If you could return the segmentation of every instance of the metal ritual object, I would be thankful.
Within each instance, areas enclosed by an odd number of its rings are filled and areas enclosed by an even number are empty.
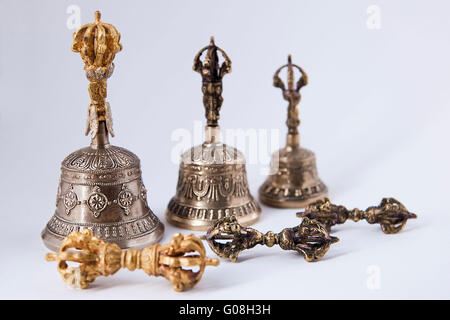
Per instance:
[[[258,219],[261,211],[260,207],[250,193],[247,178],[244,155],[238,150],[221,142],[218,122],[220,109],[223,101],[222,94],[222,77],[231,71],[231,61],[225,52],[215,45],[213,37],[210,44],[202,49],[195,57],[193,69],[201,74],[202,80],[203,101],[207,123],[205,130],[205,142],[186,151],[181,158],[176,194],[170,201],[166,213],[167,221],[178,227],[195,230],[206,230],[219,219],[232,215],[236,215],[239,222],[244,225],[250,225]],[[220,65],[218,53],[222,55],[224,61]],[[203,62],[200,57],[206,52]]]
[[[84,68],[89,82],[89,93],[91,100],[88,111],[87,133],[91,134],[91,146],[73,152],[61,162],[61,175],[56,198],[56,211],[41,234],[45,245],[51,250],[57,251],[63,239],[73,231],[91,229],[96,238],[115,243],[121,248],[140,247],[159,241],[163,234],[164,226],[153,213],[147,203],[147,191],[142,180],[139,157],[126,149],[110,145],[108,135],[114,136],[110,106],[106,99],[106,81],[113,74],[115,54],[121,50],[120,35],[114,26],[101,22],[98,10],[95,14],[95,22],[83,26],[74,33],[73,52],[79,52],[85,64]]]
[[[182,291],[192,288],[200,281],[206,266],[218,266],[220,260],[206,257],[205,249],[200,239],[191,234],[184,236],[178,233],[174,235],[170,242],[166,245],[154,244],[139,251],[135,249],[122,250],[115,244],[105,242],[93,236],[91,229],[86,229],[81,232],[73,232],[65,238],[58,253],[46,254],[46,261],[57,261],[57,270],[67,284],[84,289],[98,277],[112,275],[122,268],[126,268],[131,271],[141,269],[150,276],[162,276],[171,282],[175,291]],[[67,261],[79,263],[78,267],[68,266]],[[186,268],[199,267],[197,273]]]
[[[328,198],[317,201],[307,206],[303,212],[298,212],[297,216],[301,218],[317,220],[329,230],[337,224],[342,224],[349,220],[356,222],[361,220],[365,220],[370,224],[380,224],[382,231],[386,234],[394,234],[399,232],[405,225],[408,219],[416,219],[417,215],[408,211],[404,205],[394,198],[383,198],[381,202],[378,206],[373,206],[369,207],[365,210],[356,209],[348,210],[345,206],[332,204]]]
[[[304,218],[301,224],[292,228],[285,228],[279,233],[275,233],[271,231],[264,234],[252,228],[241,226],[234,216],[223,218],[215,223],[208,231],[206,235],[200,238],[207,241],[210,247],[218,256],[229,259],[233,262],[237,261],[238,256],[241,251],[253,248],[257,245],[264,245],[271,248],[274,245],[278,245],[284,250],[293,250],[303,255],[307,262],[311,262],[315,261],[323,257],[326,253],[331,245],[339,241],[337,237],[331,236],[324,226],[317,221]]]
[[[283,94],[283,98],[288,102],[288,117],[286,123],[288,130],[286,143],[286,147],[279,150],[272,155],[271,163],[272,173],[259,189],[259,197],[260,201],[269,206],[285,208],[302,208],[314,201],[322,198],[326,196],[328,191],[326,186],[320,179],[317,172],[315,156],[313,152],[304,148],[300,147],[300,138],[298,128],[300,121],[297,106],[301,100],[300,89],[309,83],[307,75],[303,69],[297,65],[293,64],[289,55],[287,64],[279,68],[275,73],[273,79],[273,85],[281,89]],[[279,76],[280,72],[287,67],[287,88]],[[299,70],[301,76],[295,84],[294,80],[294,71]]]

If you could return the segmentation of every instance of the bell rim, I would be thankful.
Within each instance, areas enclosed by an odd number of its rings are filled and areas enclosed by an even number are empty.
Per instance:
[[[210,220],[204,219],[194,219],[182,217],[178,215],[168,208],[167,207],[165,214],[166,221],[173,226],[180,228],[197,231],[206,231],[220,219],[214,219]],[[248,204],[252,204],[255,208],[254,211],[243,216],[236,215],[238,220],[241,225],[245,226],[249,226],[253,224],[259,220],[261,215],[261,208],[258,203],[256,199],[252,198],[250,201],[239,207],[242,207]],[[178,205],[188,207],[192,207],[190,206],[178,203]],[[225,210],[230,208],[225,207],[221,209]]]
[[[164,234],[165,228],[164,224],[158,219],[158,223],[153,229],[139,235],[133,238],[127,238],[116,241],[103,237],[97,237],[104,241],[117,244],[121,249],[125,249],[132,248],[139,249],[158,242],[161,240]],[[41,238],[45,246],[52,251],[58,252],[60,247],[61,242],[67,237],[62,235],[57,234],[49,229],[47,224],[44,228],[41,233]]]
[[[311,203],[321,199],[327,198],[328,194],[328,190],[325,186],[325,190],[318,193],[312,196],[308,197],[303,197],[303,199],[300,197],[288,197],[282,196],[276,199],[270,197],[263,191],[265,184],[260,187],[259,193],[258,191],[259,197],[259,201],[265,205],[270,207],[283,208],[295,208],[300,209],[304,208]]]
[[[194,225],[187,223],[188,219],[180,218],[181,217],[171,215],[169,210],[166,210],[166,221],[172,225],[172,226],[184,229],[195,231],[206,231],[218,221],[213,219],[212,223],[196,225]],[[238,221],[241,225],[246,227],[252,225],[257,222],[260,218],[260,212],[258,213],[255,212],[246,216],[247,217],[242,217],[238,218]],[[190,220],[188,221],[203,222],[196,220]]]

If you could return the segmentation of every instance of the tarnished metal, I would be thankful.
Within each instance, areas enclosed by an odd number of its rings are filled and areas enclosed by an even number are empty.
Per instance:
[[[399,232],[405,225],[408,219],[416,219],[417,215],[408,211],[403,204],[393,198],[383,198],[381,202],[378,206],[373,206],[369,207],[365,210],[361,210],[357,209],[349,210],[345,207],[341,205],[333,205],[328,198],[317,201],[307,206],[303,212],[298,212],[296,216],[303,218],[314,219],[325,225],[329,231],[333,225],[342,224],[349,220],[356,222],[361,220],[365,220],[370,224],[380,224],[382,231],[387,234],[393,234]]]
[[[283,98],[289,103],[288,108],[288,117],[286,123],[288,130],[286,147],[274,153],[272,156],[271,164],[274,174],[270,175],[259,189],[259,197],[262,202],[270,206],[288,208],[303,208],[309,203],[327,196],[327,188],[318,176],[315,157],[314,153],[309,150],[300,147],[298,127],[300,123],[297,107],[301,99],[300,89],[309,83],[307,75],[301,67],[292,63],[290,54],[287,64],[279,68],[273,77],[274,85],[282,90]],[[287,88],[278,75],[285,68],[287,68]],[[302,74],[298,81],[294,84],[294,72],[296,68]]]
[[[222,94],[222,77],[231,71],[231,61],[223,50],[215,45],[213,37],[210,44],[202,49],[195,57],[193,69],[201,74],[202,82],[203,102],[207,121],[206,130],[206,141],[201,145],[193,147],[182,155],[179,172],[176,194],[170,201],[166,213],[166,217],[169,222],[179,227],[196,230],[206,230],[220,218],[235,215],[241,224],[249,225],[258,219],[261,209],[250,193],[247,179],[244,155],[238,150],[221,142],[218,122],[220,109],[223,101]],[[220,65],[218,53],[223,56],[224,61]],[[200,57],[206,50],[206,54],[203,62]]]
[[[172,283],[174,290],[181,291],[192,288],[200,281],[206,266],[219,266],[219,260],[206,257],[206,252],[201,240],[193,235],[183,236],[177,232],[167,245],[154,244],[139,251],[134,249],[123,250],[115,244],[107,243],[93,236],[91,230],[87,229],[80,232],[73,232],[65,238],[58,253],[46,255],[46,261],[57,261],[57,269],[63,279],[67,284],[84,289],[98,277],[112,275],[122,268],[126,268],[131,271],[141,269],[150,276],[163,276]],[[67,261],[80,264],[76,267],[68,266]],[[198,271],[192,271],[194,267],[198,267]]]
[[[95,12],[95,22],[82,26],[74,35],[73,51],[80,53],[85,65],[86,76],[90,82],[89,93],[91,100],[88,113],[87,133],[91,132],[91,145],[72,153],[64,159],[61,165],[61,175],[56,198],[56,211],[41,234],[43,241],[49,249],[57,251],[62,240],[73,231],[79,231],[87,228],[92,230],[95,236],[109,242],[117,243],[121,248],[134,247],[141,247],[156,242],[162,237],[164,226],[150,209],[147,203],[147,191],[142,180],[139,157],[123,148],[110,145],[108,135],[112,133],[112,120],[110,107],[106,99],[106,81],[112,74],[114,67],[113,61],[115,54],[121,50],[120,35],[113,26],[100,21],[100,12]]]
[[[330,236],[324,226],[317,221],[305,218],[300,225],[292,228],[286,228],[277,234],[271,231],[264,234],[252,228],[244,227],[240,225],[234,216],[223,218],[215,223],[202,238],[207,241],[210,247],[218,256],[229,259],[233,262],[236,262],[240,252],[254,247],[259,244],[271,247],[278,244],[283,250],[293,250],[298,252],[303,255],[307,262],[316,261],[324,256],[332,244],[339,241],[338,237]]]

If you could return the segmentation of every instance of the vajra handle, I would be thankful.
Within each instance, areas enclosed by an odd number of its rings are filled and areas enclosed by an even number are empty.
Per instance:
[[[85,65],[86,76],[90,82],[88,89],[91,101],[88,111],[88,118],[87,122],[86,135],[90,132],[93,140],[99,131],[100,122],[104,122],[109,133],[114,136],[110,106],[106,101],[107,91],[107,80],[112,74],[114,69],[114,65],[113,61],[116,53],[122,50],[122,46],[120,42],[120,34],[113,25],[105,23],[100,20],[101,16],[100,11],[95,11],[95,22],[86,24],[79,28],[73,35],[72,51],[79,53]]]
[[[305,71],[301,67],[297,65],[292,63],[291,54],[288,57],[288,63],[284,65],[277,69],[273,77],[273,85],[281,89],[283,94],[284,99],[289,102],[288,109],[288,115],[286,123],[288,127],[288,133],[294,135],[298,134],[298,127],[300,124],[300,120],[298,114],[297,106],[301,100],[300,89],[304,86],[308,84],[308,77]],[[287,88],[284,82],[280,79],[279,74],[284,68],[287,68]],[[295,84],[294,77],[294,70],[296,69],[300,72],[301,76]]]
[[[201,240],[193,235],[183,236],[177,232],[167,245],[155,244],[141,250],[130,249],[122,250],[115,244],[105,242],[93,236],[91,229],[86,229],[81,232],[73,232],[64,239],[58,253],[46,255],[46,261],[57,261],[57,268],[63,279],[67,284],[80,287],[84,289],[99,276],[107,276],[115,274],[120,268],[126,268],[131,271],[141,269],[150,276],[163,276],[172,283],[174,290],[179,291],[192,288],[200,281],[206,266],[217,266],[220,260],[206,257],[206,252]],[[79,263],[78,267],[68,266],[67,261]],[[195,272],[189,269],[197,266],[199,270]]]
[[[205,116],[207,119],[207,125],[213,127],[218,126],[218,121],[220,117],[220,109],[223,102],[222,93],[222,79],[224,75],[231,72],[231,61],[225,52],[225,51],[215,45],[213,36],[211,37],[210,44],[199,51],[195,57],[194,60],[193,70],[201,74],[202,80],[203,103],[205,108]],[[218,53],[219,51],[225,60],[220,64],[219,62]],[[200,59],[202,55],[206,51],[204,62]]]
[[[348,220],[352,220],[356,222],[360,220],[365,220],[370,224],[380,224],[382,231],[386,234],[394,234],[400,231],[405,225],[408,219],[416,219],[417,215],[408,211],[404,205],[394,198],[383,198],[381,202],[378,206],[372,206],[364,210],[354,209],[349,211],[345,206],[332,204],[328,198],[317,201],[307,206],[303,212],[298,212],[296,216],[306,219],[306,218],[318,220],[321,223],[329,230],[336,224],[343,224]]]
[[[340,240],[336,237],[330,236],[327,230],[321,224],[316,221],[308,219],[303,219],[302,223],[296,227],[283,229],[280,233],[275,233],[270,231],[264,234],[252,228],[244,227],[239,224],[235,216],[229,216],[219,220],[209,229],[207,234],[201,238],[207,241],[210,247],[218,256],[229,259],[233,262],[237,261],[238,256],[241,251],[252,248],[259,244],[271,247],[276,244],[280,246],[283,250],[293,250],[301,253],[308,262],[315,261],[323,257],[328,250],[330,245]]]

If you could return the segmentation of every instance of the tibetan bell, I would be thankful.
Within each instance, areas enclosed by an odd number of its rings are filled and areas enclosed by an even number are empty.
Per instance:
[[[231,71],[231,61],[225,52],[215,45],[213,37],[210,44],[199,51],[194,60],[194,71],[199,72],[202,77],[202,83],[203,101],[207,123],[205,130],[205,141],[202,145],[196,146],[185,152],[181,158],[176,194],[170,201],[166,213],[166,218],[170,223],[179,227],[195,230],[206,230],[219,219],[234,215],[242,225],[249,225],[255,222],[259,217],[261,210],[258,204],[250,193],[247,178],[244,155],[238,150],[221,142],[218,122],[220,109],[223,101],[222,94],[222,77]],[[224,62],[219,63],[218,52],[222,55]],[[201,60],[201,55],[206,52],[204,61]]]
[[[95,22],[83,26],[74,33],[73,52],[79,52],[85,64],[86,76],[90,82],[89,93],[91,100],[89,108],[86,134],[91,133],[91,146],[73,152],[62,161],[61,168],[61,176],[57,193],[55,213],[41,234],[46,247],[57,252],[63,239],[72,232],[90,229],[95,237],[116,244],[122,248],[135,247],[142,247],[159,241],[164,231],[164,226],[148,207],[146,189],[142,180],[139,157],[123,148],[110,145],[108,135],[113,136],[111,110],[106,98],[106,82],[113,72],[114,66],[113,61],[115,54],[121,50],[120,34],[113,25],[100,22],[100,14],[97,10],[95,14]]]
[[[302,68],[292,63],[290,54],[287,64],[279,68],[275,73],[273,78],[274,82],[274,86],[280,88],[283,94],[283,98],[288,102],[288,115],[286,123],[288,128],[286,147],[276,152],[272,155],[271,164],[273,174],[268,177],[259,190],[259,198],[264,204],[275,207],[290,208],[303,208],[310,203],[323,198],[327,195],[327,188],[318,175],[314,153],[304,148],[300,147],[300,141],[298,129],[300,122],[298,114],[297,106],[301,100],[300,89],[308,83],[308,79],[307,75]],[[287,88],[279,76],[280,71],[287,67]],[[294,70],[296,69],[302,74],[297,83],[294,83]]]

